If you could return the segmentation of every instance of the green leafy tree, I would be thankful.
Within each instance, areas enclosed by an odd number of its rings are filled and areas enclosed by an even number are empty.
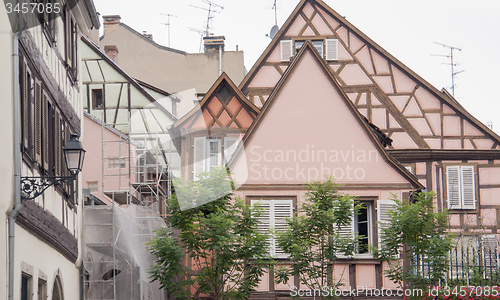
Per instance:
[[[269,262],[267,240],[268,235],[260,233],[257,228],[258,220],[252,216],[260,214],[239,198],[234,199],[230,190],[221,191],[222,187],[232,186],[228,182],[227,170],[221,167],[210,173],[199,174],[199,180],[190,182],[180,181],[175,182],[176,194],[182,194],[185,201],[191,194],[191,209],[182,210],[175,195],[170,202],[171,214],[168,219],[173,230],[162,228],[156,232],[156,237],[149,242],[149,251],[157,257],[156,264],[150,269],[151,279],[159,282],[166,291],[176,299],[200,299],[205,296],[214,299],[247,299],[257,286]],[[205,203],[201,206],[195,206],[196,203]]]
[[[402,286],[406,283],[414,287],[422,288],[427,286],[436,284],[445,277],[449,264],[448,256],[453,245],[451,235],[447,233],[448,223],[448,211],[437,212],[433,204],[435,194],[431,192],[420,192],[415,194],[414,201],[411,203],[396,201],[395,209],[389,212],[390,219],[386,225],[382,227],[382,239],[380,247],[375,252],[380,259],[388,262],[390,269],[386,272],[389,278]],[[404,264],[401,258],[406,262]]]
[[[287,221],[288,229],[277,234],[278,245],[286,252],[290,254],[291,267],[279,267],[275,272],[277,282],[286,283],[291,276],[298,276],[300,283],[312,290],[321,289],[325,287],[334,288],[340,285],[333,277],[333,264],[339,255],[350,256],[355,253],[357,245],[357,239],[353,236],[342,234],[342,227],[350,225],[354,215],[360,207],[354,207],[354,200],[353,196],[338,194],[338,185],[329,178],[324,182],[313,182],[308,184],[307,202],[303,204],[298,214]],[[326,291],[318,295],[322,299],[330,299],[332,295]]]

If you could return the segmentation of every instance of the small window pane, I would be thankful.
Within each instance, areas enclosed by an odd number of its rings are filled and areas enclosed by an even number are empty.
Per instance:
[[[92,94],[93,108],[95,109],[99,109],[103,108],[103,96],[102,89],[94,89],[92,90]]]

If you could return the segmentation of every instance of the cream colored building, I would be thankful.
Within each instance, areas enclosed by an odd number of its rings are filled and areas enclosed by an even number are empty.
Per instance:
[[[82,121],[83,117],[79,50],[77,44],[81,35],[89,35],[91,29],[100,27],[93,0],[84,0],[76,2],[51,1],[53,10],[48,9],[47,2],[38,3],[40,14],[25,13],[20,23],[15,20],[11,7],[7,4],[0,7],[0,87],[2,94],[0,117],[2,148],[2,157],[0,161],[2,188],[0,195],[0,242],[0,299],[40,299],[65,300],[80,299],[82,289],[81,280],[82,253],[81,249],[82,219],[83,204],[80,177],[71,184],[52,185],[33,200],[27,200],[29,185],[20,182],[22,177],[44,177],[69,175],[61,151],[71,134],[83,135]],[[11,28],[8,17],[12,17],[12,23],[28,27],[22,31]],[[29,1],[21,0],[19,5],[28,5]]]
[[[205,43],[204,53],[189,53],[157,44],[151,34],[142,34],[133,29],[120,21],[120,16],[116,15],[103,16],[104,34],[99,41],[99,47],[107,52],[112,51],[111,58],[115,53],[115,60],[122,69],[133,77],[158,87],[171,93],[177,93],[195,88],[198,97],[204,95],[223,71],[238,85],[245,75],[243,51],[225,51],[224,46],[224,37],[212,36],[204,39]]]

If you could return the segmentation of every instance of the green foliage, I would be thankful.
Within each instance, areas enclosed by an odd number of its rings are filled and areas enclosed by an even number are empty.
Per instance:
[[[324,287],[336,287],[340,285],[333,280],[333,264],[338,255],[352,256],[355,252],[357,243],[355,237],[341,235],[340,230],[341,226],[349,225],[358,206],[353,210],[353,196],[341,195],[337,192],[338,187],[330,178],[324,182],[313,182],[308,185],[307,202],[303,204],[298,215],[287,221],[289,226],[287,230],[277,233],[278,244],[285,252],[290,254],[291,267],[279,267],[275,272],[277,282],[286,283],[291,276],[298,276],[301,283],[311,289],[320,289]],[[330,296],[321,295],[322,299],[329,299]]]
[[[208,296],[212,299],[248,299],[251,292],[255,290],[267,266],[270,262],[268,255],[267,235],[260,233],[257,228],[258,220],[252,216],[260,214],[242,201],[240,198],[232,199],[233,194],[228,190],[222,191],[220,187],[228,186],[227,172],[223,167],[212,172],[199,175],[200,180],[195,182],[175,182],[176,190],[182,189],[185,194],[190,193],[197,204],[199,199],[213,199],[215,194],[220,197],[201,206],[186,210],[182,210],[175,196],[170,203],[171,215],[168,220],[173,228],[175,234],[168,229],[164,228],[157,231],[157,235],[149,244],[149,251],[157,257],[157,262],[150,270],[152,281],[158,281],[165,290],[177,299],[198,299],[202,296]],[[191,262],[191,268],[187,266],[187,262]],[[189,258],[186,259],[186,251]],[[194,294],[190,292],[196,290]]]
[[[395,200],[397,204],[393,211],[389,211],[390,217],[390,225],[382,227],[382,239],[380,249],[374,252],[381,260],[389,262],[390,268],[387,272],[388,277],[399,284],[408,283],[414,287],[423,288],[427,286],[437,284],[440,280],[444,280],[449,265],[448,256],[452,247],[452,239],[447,231],[449,214],[445,211],[437,213],[432,203],[435,196],[434,192],[416,193],[415,203],[406,203]],[[405,259],[410,265],[402,264],[401,257]]]

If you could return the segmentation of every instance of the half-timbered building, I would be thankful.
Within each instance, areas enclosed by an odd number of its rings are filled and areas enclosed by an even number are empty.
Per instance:
[[[89,35],[92,28],[99,28],[99,22],[92,0],[78,1],[9,1],[0,7],[0,85],[2,92],[2,109],[0,113],[2,149],[1,172],[2,187],[0,205],[1,214],[0,237],[3,246],[0,252],[0,299],[80,299],[82,260],[81,242],[82,226],[82,198],[80,177],[48,187],[41,183],[53,182],[51,178],[70,175],[64,160],[63,148],[72,134],[83,135],[82,122],[83,114],[81,98],[80,53],[78,44],[80,36]],[[47,187],[39,196],[35,191],[42,191],[39,186]]]
[[[302,0],[295,9],[239,86],[250,102],[263,109],[244,138],[248,167],[248,179],[253,173],[265,176],[245,183],[241,191],[249,202],[258,199],[277,200],[302,199],[300,189],[293,185],[304,182],[293,177],[291,169],[273,168],[268,161],[267,177],[263,166],[267,160],[286,160],[286,151],[277,141],[283,142],[289,148],[317,158],[321,151],[344,149],[344,158],[348,150],[368,150],[366,144],[360,148],[351,141],[359,135],[359,124],[333,123],[328,124],[329,131],[323,131],[325,118],[344,120],[346,116],[340,116],[330,102],[349,101],[347,114],[359,120],[361,115],[375,128],[392,141],[382,152],[396,162],[397,170],[402,165],[417,178],[420,185],[436,193],[435,204],[438,210],[448,209],[450,213],[450,230],[456,237],[456,241],[497,253],[500,223],[500,137],[466,111],[464,107],[445,90],[439,90],[406,66],[358,29],[321,0]],[[371,285],[378,288],[385,287],[389,284],[383,276],[378,262],[374,260],[361,262],[356,258],[343,261],[349,267],[349,285],[355,287],[362,276],[372,275]],[[355,169],[351,179],[346,178],[346,173],[329,169],[331,174],[351,193],[364,197],[370,194],[368,183],[357,179]],[[252,154],[252,143],[258,143],[260,151],[255,153],[262,161],[259,168],[247,157]],[[388,171],[377,169],[378,179],[393,187]],[[267,291],[283,289],[271,281],[262,289]],[[294,122],[285,122],[284,118],[272,120],[279,110]],[[319,162],[315,161],[305,168],[315,175]],[[310,128],[310,135],[317,139],[298,135],[305,128]],[[385,192],[370,196],[383,201],[388,197]],[[316,90],[335,87],[318,98]],[[380,215],[380,210],[374,203],[372,216]],[[289,105],[278,105],[285,98],[289,98]],[[321,180],[320,176],[304,176],[308,179]],[[397,194],[400,199],[406,199],[401,189]],[[303,72],[316,79],[313,83],[308,76],[299,76]],[[321,72],[312,70],[318,65],[324,67]],[[322,147],[316,145],[323,140],[329,140]],[[302,79],[287,85],[294,77]],[[300,52],[306,44],[309,50]],[[309,85],[316,86],[313,90],[308,89]],[[288,141],[293,136],[295,143]],[[340,132],[350,134],[343,137]],[[310,148],[298,149],[302,145]],[[264,131],[266,120],[269,125]],[[273,149],[280,146],[280,152]],[[410,190],[418,187],[415,183]],[[273,175],[281,179],[275,181]],[[355,185],[360,190],[352,190]],[[498,258],[491,262],[497,264]]]

